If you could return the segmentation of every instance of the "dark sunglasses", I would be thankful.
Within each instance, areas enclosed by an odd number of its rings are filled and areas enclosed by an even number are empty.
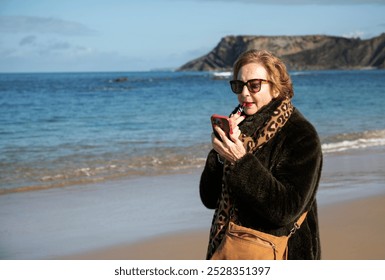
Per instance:
[[[243,88],[246,84],[248,90],[252,93],[256,93],[260,91],[261,89],[261,84],[264,83],[268,83],[268,81],[264,79],[252,79],[245,82],[238,80],[231,80],[230,83],[232,91],[236,94],[241,94],[243,90]]]

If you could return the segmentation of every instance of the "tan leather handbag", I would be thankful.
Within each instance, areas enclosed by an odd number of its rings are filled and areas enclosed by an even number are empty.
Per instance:
[[[230,221],[227,229],[222,241],[217,249],[214,253],[211,259],[214,260],[286,260],[288,255],[288,240],[302,224],[306,217],[307,212],[305,212],[298,220],[295,224],[289,235],[285,236],[276,236],[252,229],[235,224],[233,221]]]

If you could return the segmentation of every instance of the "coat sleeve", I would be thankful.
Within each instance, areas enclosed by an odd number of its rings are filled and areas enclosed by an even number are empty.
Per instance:
[[[211,150],[208,155],[205,166],[200,179],[200,197],[202,202],[207,208],[212,209],[216,209],[218,199],[221,192],[222,182],[223,169],[223,165],[218,161],[217,157],[217,153],[213,150]]]
[[[254,219],[264,220],[265,222],[275,226],[285,226],[294,221],[311,203],[315,196],[316,190],[318,186],[322,163],[322,154],[321,147],[318,136],[313,127],[309,123],[306,127],[292,127],[284,129],[286,134],[275,135],[278,139],[275,144],[269,143],[262,149],[273,149],[269,155],[268,164],[263,164],[257,156],[253,154],[247,154],[234,165],[226,180],[238,206],[240,215],[242,210]]]

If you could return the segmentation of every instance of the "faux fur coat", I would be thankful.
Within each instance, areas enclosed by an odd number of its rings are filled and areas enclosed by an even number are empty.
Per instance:
[[[253,154],[247,154],[233,165],[226,179],[233,196],[234,203],[238,209],[238,218],[241,225],[276,235],[288,235],[294,223],[304,211],[308,211],[307,217],[299,230],[289,239],[288,248],[288,259],[321,259],[316,197],[322,166],[322,153],[319,138],[315,129],[295,107],[293,112],[286,124],[271,140]],[[223,170],[223,165],[218,161],[216,152],[212,149],[208,155],[205,166],[200,179],[200,196],[203,204],[210,209],[215,209],[220,198]],[[251,135],[261,128],[276,106],[276,102],[272,102],[260,110],[257,114],[247,117],[240,125],[241,132],[247,135]]]

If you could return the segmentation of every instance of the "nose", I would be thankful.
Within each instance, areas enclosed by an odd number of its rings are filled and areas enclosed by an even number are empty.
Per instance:
[[[250,93],[247,86],[245,85],[244,84],[242,90],[241,95],[245,97],[246,97],[250,95]]]

